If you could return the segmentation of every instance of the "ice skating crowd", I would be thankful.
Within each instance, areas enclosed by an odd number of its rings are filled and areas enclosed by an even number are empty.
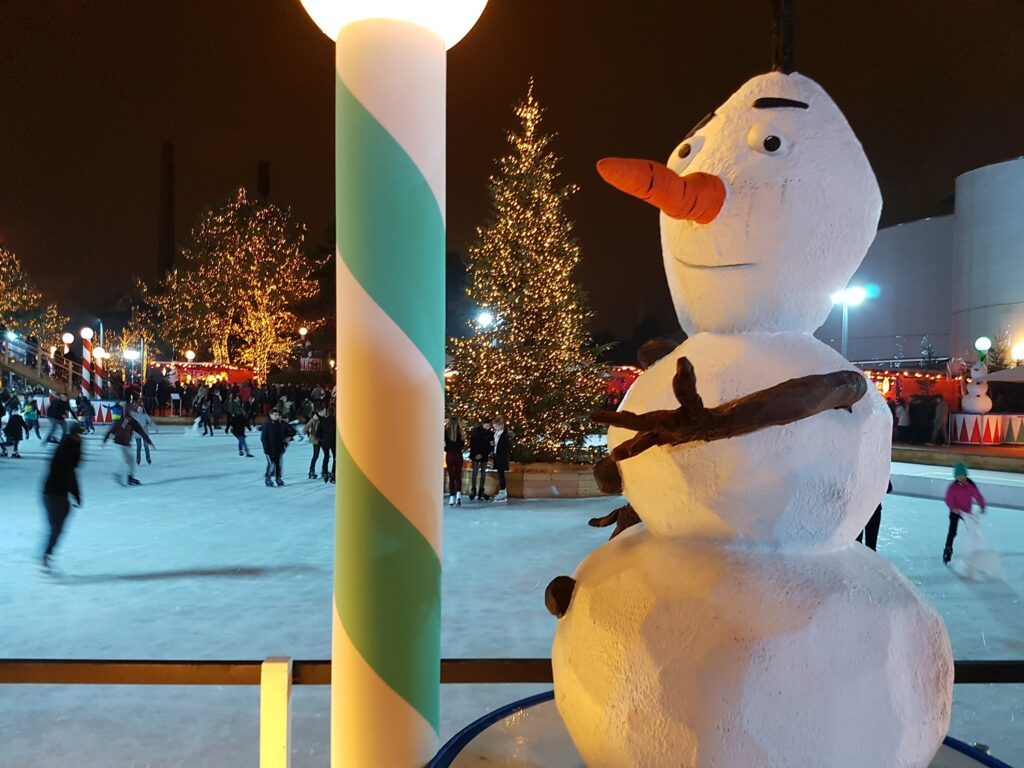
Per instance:
[[[160,432],[157,420],[191,414],[192,424],[185,434],[199,439],[222,431],[235,437],[239,457],[254,457],[247,440],[252,433],[266,458],[262,475],[267,488],[284,487],[283,472],[284,453],[293,441],[307,441],[312,448],[307,478],[335,484],[335,389],[322,386],[231,384],[227,382],[172,384],[155,374],[142,386],[127,384],[118,388],[120,397],[108,406],[110,423],[96,425],[96,404],[80,391],[77,397],[27,386],[19,391],[0,386],[0,459],[22,459],[21,446],[28,439],[54,446],[42,478],[42,500],[48,531],[40,561],[44,570],[51,572],[55,550],[73,506],[81,506],[83,497],[78,470],[82,457],[82,435],[103,431],[101,446],[112,444],[119,464],[114,477],[125,487],[142,485],[136,471],[143,461],[151,465],[157,445],[152,437]],[[180,404],[177,414],[172,413],[172,403]]]

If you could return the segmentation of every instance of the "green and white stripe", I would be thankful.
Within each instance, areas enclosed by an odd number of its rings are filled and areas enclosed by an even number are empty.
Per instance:
[[[441,39],[422,27],[392,20],[367,20],[344,26],[337,41],[336,84],[338,434],[332,689],[332,765],[336,768],[420,768],[436,750],[439,719],[441,493],[439,440],[443,421],[444,289],[445,48]]]

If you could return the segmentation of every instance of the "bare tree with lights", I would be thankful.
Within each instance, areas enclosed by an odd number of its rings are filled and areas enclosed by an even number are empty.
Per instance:
[[[209,351],[215,362],[230,363],[233,356],[253,369],[257,382],[265,381],[271,365],[284,362],[294,350],[294,333],[300,323],[293,308],[315,296],[320,288],[314,276],[323,261],[304,252],[306,226],[297,220],[292,210],[264,200],[251,198],[242,187],[230,201],[207,212],[193,232],[189,244],[182,249],[178,267],[167,274],[155,291],[143,288],[145,300],[153,309],[161,338],[177,350],[197,348]],[[303,320],[306,327],[316,327],[316,320]]]
[[[41,348],[59,344],[61,331],[70,320],[65,316],[61,315],[55,304],[44,304],[42,295],[25,271],[18,256],[8,248],[0,245],[0,325],[25,337],[33,337],[37,339]]]
[[[590,412],[600,404],[603,384],[587,322],[591,316],[586,298],[571,276],[582,255],[573,235],[573,225],[564,210],[567,201],[576,191],[575,185],[559,186],[558,157],[548,149],[554,136],[540,132],[543,111],[534,95],[532,80],[524,100],[514,109],[520,126],[506,136],[512,151],[498,162],[498,172],[490,177],[491,220],[477,231],[477,241],[468,249],[467,262],[470,279],[467,294],[493,320],[484,327],[478,323],[472,336],[450,339],[449,350],[454,359],[455,374],[448,383],[449,410],[465,418],[476,419],[486,415],[502,415],[516,439],[514,455],[521,460],[583,461],[589,458],[584,446]]]

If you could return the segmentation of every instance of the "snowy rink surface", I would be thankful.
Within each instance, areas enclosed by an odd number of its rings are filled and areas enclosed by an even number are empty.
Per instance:
[[[306,479],[311,447],[295,443],[285,456],[285,488],[265,488],[257,432],[248,440],[256,458],[238,457],[235,440],[221,433],[212,439],[184,435],[180,427],[166,427],[157,435],[153,463],[138,470],[143,486],[124,488],[113,479],[121,458],[112,444],[101,450],[99,433],[85,437],[80,474],[85,506],[73,511],[55,557],[61,577],[44,577],[37,566],[45,525],[39,496],[49,450],[34,439],[23,444],[23,460],[0,459],[0,658],[259,659],[272,655],[321,660],[329,657],[333,511],[333,486]],[[0,686],[0,768],[92,768],[251,767],[258,762],[258,691],[256,687],[36,686]],[[548,657],[555,622],[543,606],[543,589],[553,576],[572,573],[578,561],[607,538],[607,531],[587,528],[587,519],[622,503],[616,499],[473,503],[445,511],[442,650],[446,657]],[[924,593],[946,620],[956,659],[1018,659],[1024,657],[1024,512],[996,508],[987,517],[986,537],[1002,557],[1005,582],[966,583],[940,562],[948,516],[940,500],[887,496],[878,548]],[[951,734],[968,742],[985,742],[1004,760],[1024,767],[1024,686],[956,686]],[[328,688],[299,685],[293,693],[293,767],[327,767]],[[490,709],[544,688],[545,686],[442,686],[442,739]]]

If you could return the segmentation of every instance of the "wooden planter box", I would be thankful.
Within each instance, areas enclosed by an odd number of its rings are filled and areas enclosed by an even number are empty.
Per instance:
[[[593,475],[593,465],[577,465],[551,462],[547,463],[512,464],[506,475],[507,492],[510,498],[572,498],[605,496],[598,488]],[[485,483],[485,495],[492,496],[498,492],[497,473],[492,469],[487,469]],[[466,461],[463,471],[462,493],[468,496],[471,480],[471,465]],[[444,494],[448,492],[447,476],[443,476]]]

